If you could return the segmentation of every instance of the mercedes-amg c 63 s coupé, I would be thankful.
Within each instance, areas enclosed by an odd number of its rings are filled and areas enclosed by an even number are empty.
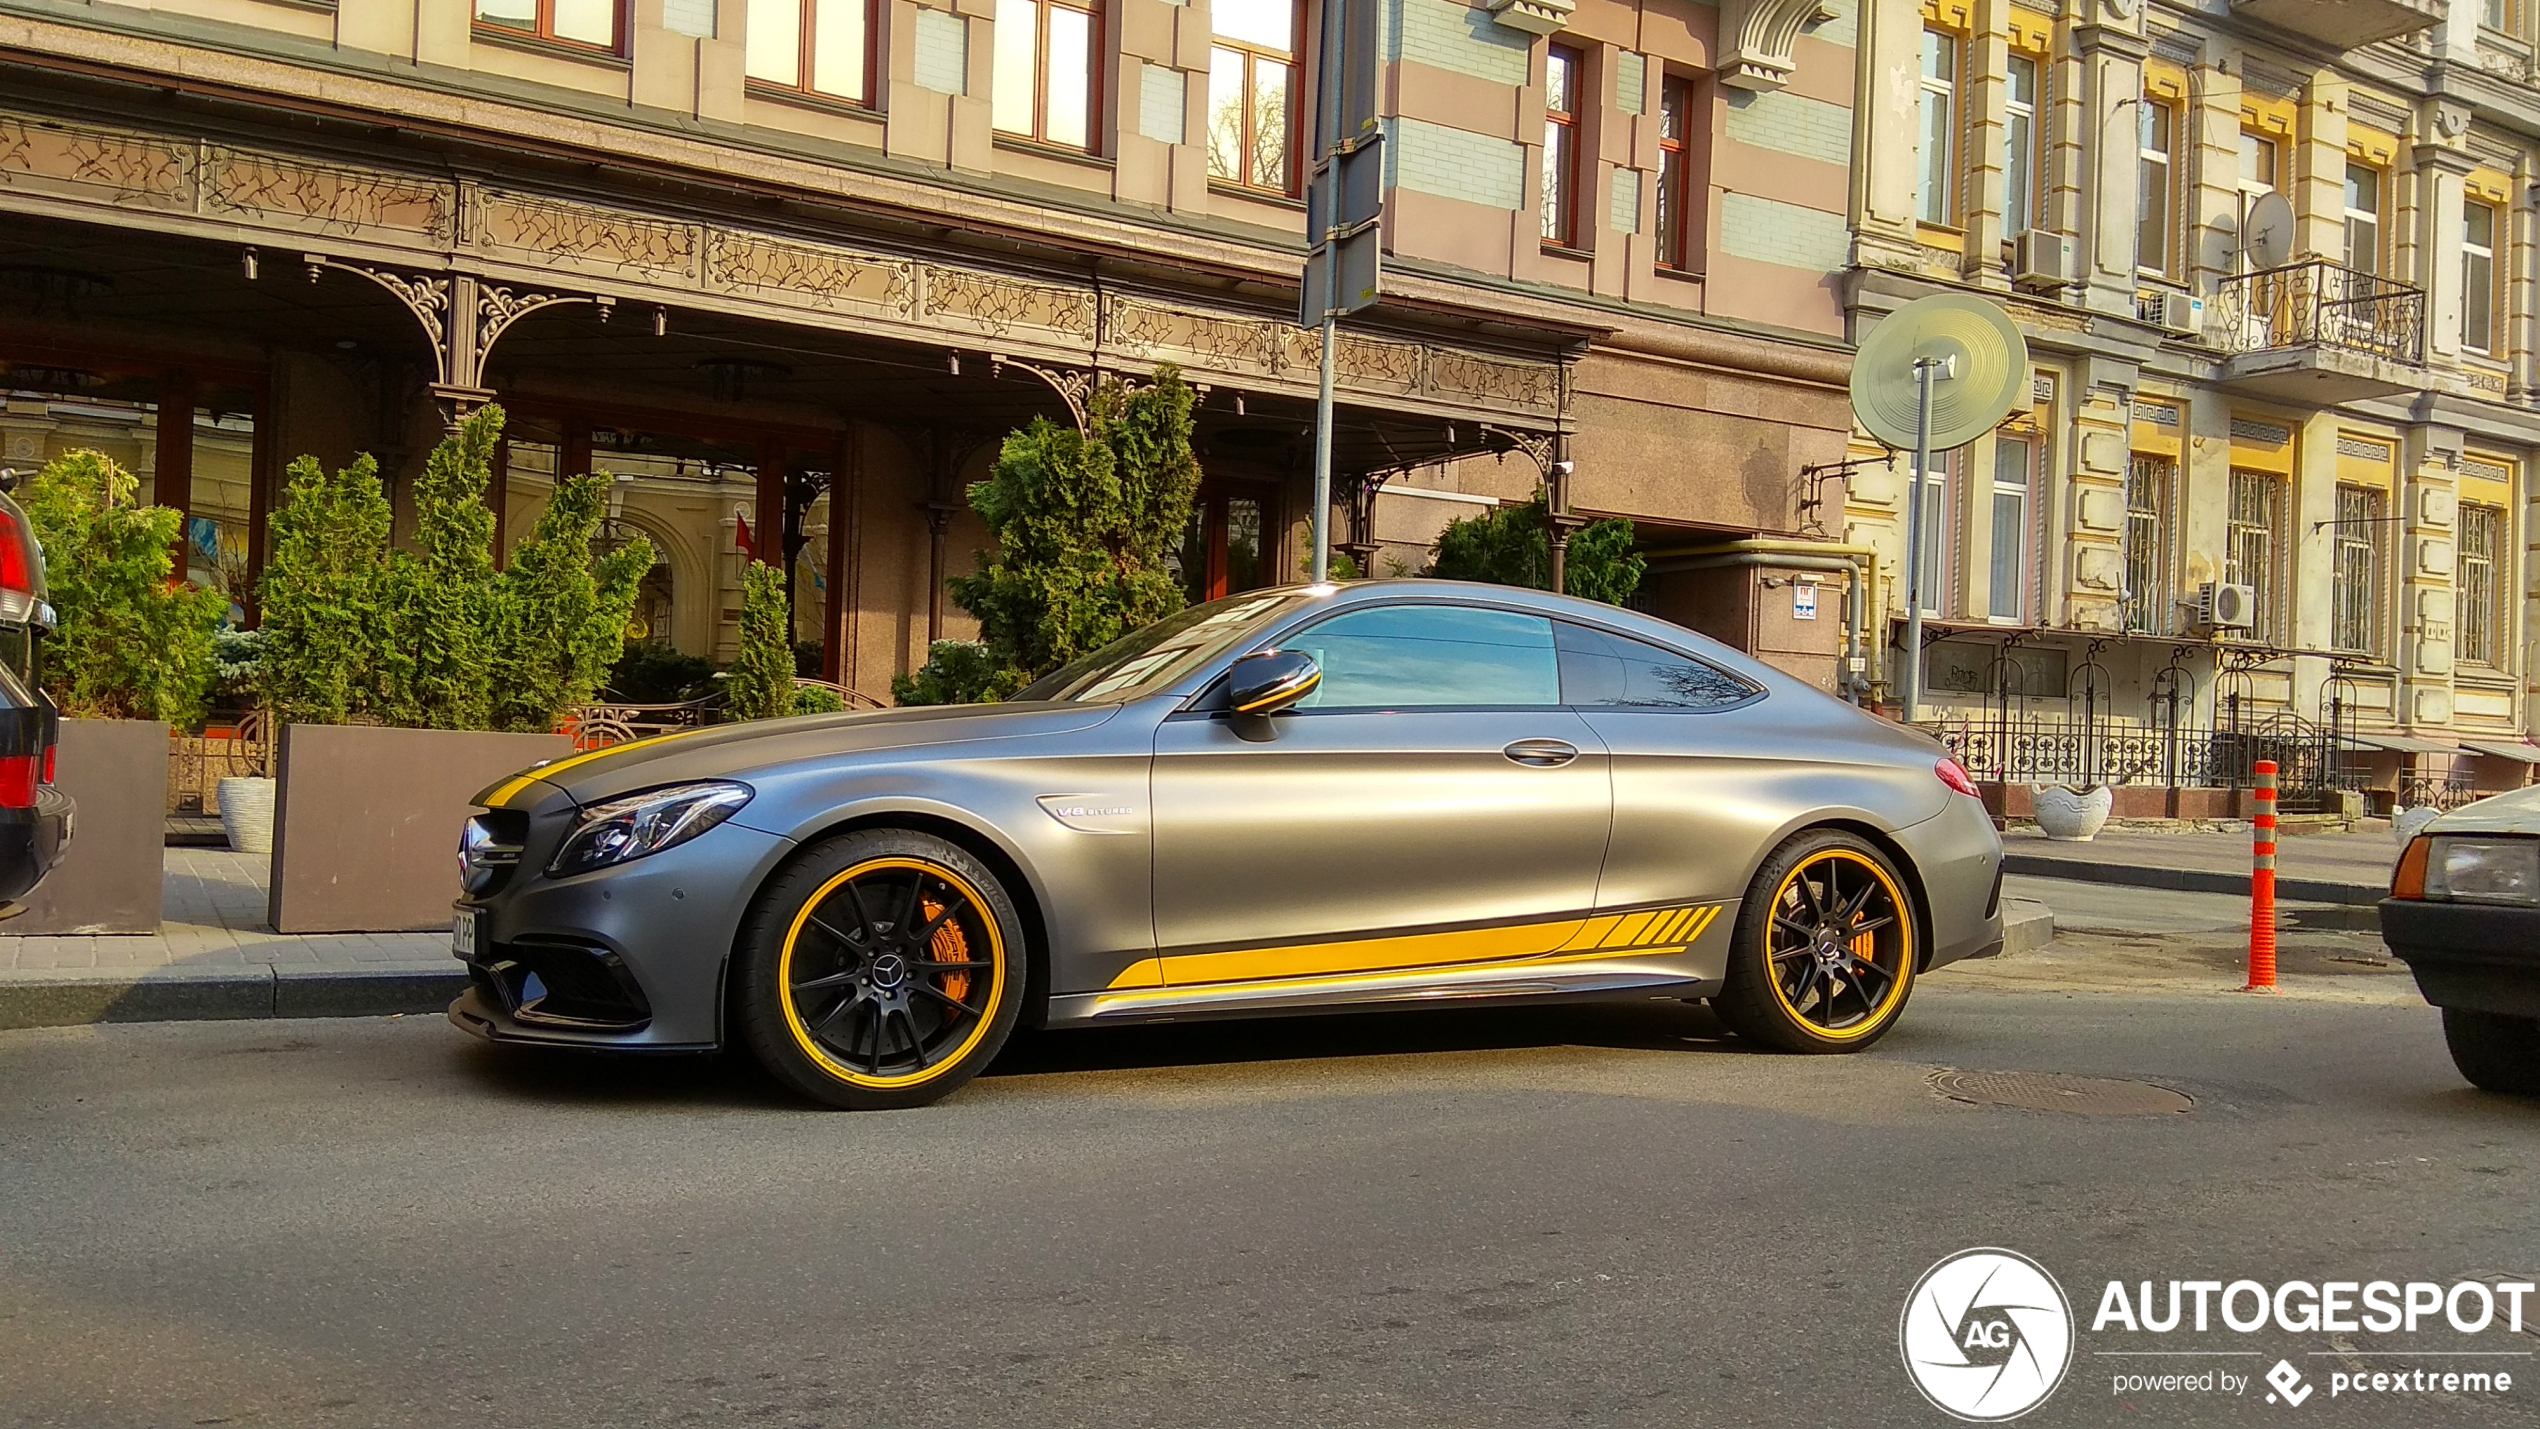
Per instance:
[[[722,726],[561,758],[487,789],[464,831],[455,949],[472,974],[451,1020],[495,1042],[657,1052],[745,1045],[783,1081],[831,1105],[874,1109],[929,1103],[976,1075],[1019,1023],[1052,1027],[1481,1002],[1637,997],[1707,1000],[1742,1037],[1792,1053],[1858,1050],[1895,1025],[1921,972],[1999,946],[2000,843],[1973,786],[1930,738],[1880,720],[1692,632],[1625,609],[1537,592],[1430,580],[1250,592],[1188,609],[1054,673],[1002,704],[902,709]]]

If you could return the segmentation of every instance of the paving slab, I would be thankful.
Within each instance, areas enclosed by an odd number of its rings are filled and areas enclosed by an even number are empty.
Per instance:
[[[465,988],[466,974],[450,953],[445,933],[281,935],[264,926],[269,858],[219,848],[170,847],[165,853],[162,930],[154,935],[0,936],[0,1029],[100,1022],[224,1018],[319,1017],[436,1012]]]
[[[2111,830],[2086,843],[2056,842],[2032,830],[2016,829],[2002,834],[2006,870],[2014,874],[2190,892],[2248,896],[2252,838],[2250,832]],[[2386,832],[2303,834],[2279,839],[2277,890],[2281,900],[2368,906],[2386,895],[2389,877],[2400,850],[2395,838]]]

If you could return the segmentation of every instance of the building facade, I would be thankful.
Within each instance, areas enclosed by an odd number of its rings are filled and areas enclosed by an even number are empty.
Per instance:
[[[1851,194],[1858,249],[1845,296],[1856,341],[1906,301],[1933,291],[1977,291],[2003,303],[2026,336],[2033,370],[2023,399],[1999,429],[1940,460],[1926,491],[1925,679],[1931,714],[2007,781],[2220,785],[2247,777],[2212,761],[2268,751],[2404,802],[2524,783],[2533,751],[2529,479],[2540,427],[2533,184],[2540,176],[2539,7],[2517,0],[2207,0],[1878,0],[1861,23],[1859,144]],[[1845,502],[1848,532],[1902,570],[1911,465],[1861,437]],[[1884,612],[1896,630],[1906,597],[1892,582]],[[1883,678],[1906,656],[1886,641]]]
[[[22,470],[75,445],[105,448],[141,475],[148,498],[186,510],[190,575],[229,590],[244,621],[286,464],[377,456],[402,507],[424,454],[456,414],[499,400],[511,419],[494,495],[506,544],[527,533],[558,473],[614,473],[614,535],[644,534],[661,554],[630,637],[728,659],[746,559],[791,571],[798,638],[829,677],[871,697],[969,623],[944,595],[985,539],[963,498],[1005,433],[1037,416],[1078,421],[1092,383],[1176,363],[1199,389],[1204,496],[1182,555],[1194,599],[1297,578],[1304,561],[1316,337],[1295,322],[1319,66],[1320,5],[1303,0],[0,0],[0,459]],[[1848,443],[1846,301],[1857,4],[1811,0],[1376,0],[1386,196],[1384,301],[1346,324],[1339,360],[1338,544],[1373,573],[1415,567],[1445,520],[1534,494],[1551,466],[1570,461],[1569,512],[1633,517],[1660,563],[1646,602],[1832,683],[1845,642],[1842,571],[1775,571],[1778,553],[1829,517],[1804,469],[1839,464]],[[1799,576],[1837,592],[1822,619],[1763,598]]]

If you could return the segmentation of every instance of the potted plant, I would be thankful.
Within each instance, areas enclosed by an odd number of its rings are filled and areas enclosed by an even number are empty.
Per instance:
[[[188,726],[201,715],[213,674],[212,637],[228,606],[220,594],[174,579],[173,547],[182,517],[172,508],[137,504],[137,479],[101,452],[77,449],[44,465],[20,496],[45,552],[47,582],[58,623],[43,652],[42,683],[62,715],[56,781],[78,804],[77,834],[64,861],[28,900],[28,911],[9,924],[10,933],[153,933],[160,929],[171,725]]]
[[[2033,811],[2041,832],[2051,841],[2090,842],[2105,825],[2111,813],[2113,800],[2111,787],[2105,784],[2074,785],[2031,785]]]
[[[593,695],[617,656],[652,549],[640,539],[594,561],[591,543],[606,512],[607,477],[568,477],[502,572],[492,566],[493,517],[484,500],[504,413],[490,405],[467,418],[433,451],[415,488],[416,548],[392,548],[390,507],[370,458],[330,475],[309,457],[293,464],[259,588],[264,634],[257,685],[281,724],[270,921],[281,932],[418,930],[445,924],[459,885],[450,854],[475,793],[515,771],[570,752],[567,738],[554,732],[559,714]]]

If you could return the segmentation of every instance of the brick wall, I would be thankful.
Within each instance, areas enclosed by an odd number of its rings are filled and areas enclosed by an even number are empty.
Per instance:
[[[1410,118],[1387,120],[1386,185],[1503,209],[1523,208],[1524,148],[1515,142]],[[1429,3],[1433,0],[1405,0],[1409,3]]]
[[[1848,165],[1852,133],[1850,111],[1844,107],[1786,92],[1759,93],[1741,92],[1733,98],[1727,112],[1726,129],[1729,137],[1739,142],[1838,165]]]
[[[914,44],[914,80],[920,87],[939,93],[957,95],[966,93],[968,24],[963,18],[942,11],[918,10]]]
[[[1724,196],[1721,215],[1721,246],[1730,256],[1821,273],[1845,267],[1849,253],[1849,234],[1845,216],[1733,192]]]
[[[1407,60],[1512,86],[1523,86],[1529,77],[1532,36],[1497,25],[1487,10],[1471,7],[1453,0],[1386,0],[1384,56],[1387,61]]]

